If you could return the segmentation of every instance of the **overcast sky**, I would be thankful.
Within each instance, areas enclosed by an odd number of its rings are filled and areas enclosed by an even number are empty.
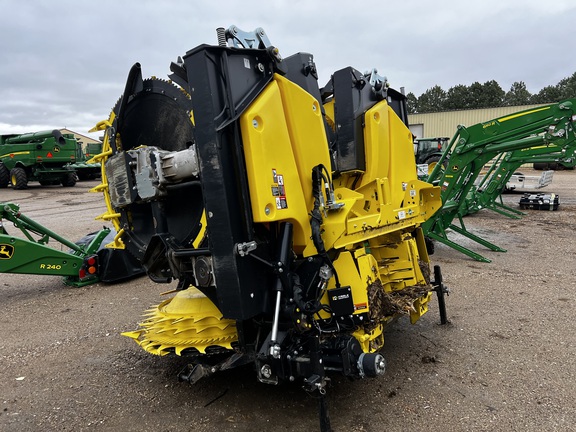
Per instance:
[[[0,0],[0,133],[20,133],[65,127],[84,134],[98,121],[107,118],[110,110],[122,93],[129,69],[136,61],[141,63],[144,76],[167,77],[170,62],[201,43],[217,44],[215,28],[236,25],[244,31],[262,27],[284,57],[300,51],[313,53],[320,75],[320,85],[324,85],[335,70],[348,66],[364,71],[375,68],[388,79],[392,87],[419,95],[437,83],[446,90],[455,85],[496,80],[507,92],[514,81],[524,81],[532,94],[576,72],[575,48],[576,32],[576,0],[488,0],[478,1],[456,0],[383,0],[379,2],[292,0],[243,1],[79,0]]]

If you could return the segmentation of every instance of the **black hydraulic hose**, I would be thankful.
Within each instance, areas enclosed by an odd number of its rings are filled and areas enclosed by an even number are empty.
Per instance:
[[[305,314],[311,316],[318,312],[322,309],[322,305],[319,298],[307,301],[305,301],[303,293],[303,287],[301,284],[299,276],[296,274],[292,274],[293,298],[294,302],[299,309]]]
[[[312,170],[314,206],[310,214],[311,217],[310,222],[312,234],[311,236],[318,253],[330,267],[333,271],[335,279],[336,287],[339,288],[340,286],[338,275],[326,251],[324,243],[321,234],[322,233],[321,226],[323,221],[320,209],[320,199],[322,192],[322,182],[325,178],[322,172],[322,169],[327,170],[323,165],[317,165]],[[325,183],[328,183],[327,178]]]

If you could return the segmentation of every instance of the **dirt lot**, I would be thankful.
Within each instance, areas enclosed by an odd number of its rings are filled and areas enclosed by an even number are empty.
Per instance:
[[[451,325],[440,326],[436,302],[427,315],[413,327],[404,319],[388,330],[383,352],[389,366],[386,374],[378,379],[352,382],[336,377],[328,393],[332,425],[336,431],[426,430],[431,431],[576,431],[576,347],[574,340],[576,325],[572,312],[576,306],[576,269],[574,263],[576,220],[576,171],[555,172],[553,184],[542,191],[559,193],[561,204],[559,212],[531,211],[521,220],[514,220],[486,211],[465,219],[469,229],[508,249],[507,253],[491,252],[476,244],[471,247],[494,261],[486,265],[438,244],[432,262],[442,266],[445,281],[452,291],[446,302]],[[185,359],[150,356],[119,332],[134,329],[144,310],[160,300],[159,293],[170,288],[142,278],[125,284],[66,288],[57,277],[0,275],[0,430],[5,431],[267,431],[276,430],[303,431],[319,429],[315,402],[296,386],[271,387],[257,382],[250,368],[225,372],[191,386],[177,381],[176,374],[186,365]],[[104,211],[100,194],[88,194],[95,182],[84,182],[71,189],[32,186],[27,191],[0,190],[0,200],[20,203],[22,212],[68,238],[75,239],[103,225],[93,218]],[[517,207],[519,194],[506,195],[506,201]]]

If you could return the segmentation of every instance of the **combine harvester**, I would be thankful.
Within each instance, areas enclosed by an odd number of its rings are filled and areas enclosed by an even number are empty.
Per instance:
[[[467,230],[463,220],[464,216],[484,208],[499,209],[495,201],[518,166],[525,162],[534,162],[547,159],[573,161],[575,149],[575,132],[573,123],[575,119],[576,99],[571,99],[562,102],[520,112],[469,127],[459,126],[456,134],[428,178],[429,183],[441,186],[442,208],[423,224],[426,236],[449,246],[478,261],[490,262],[490,260],[448,238],[447,231],[451,230],[494,251],[505,252],[505,249],[495,245]],[[482,184],[481,190],[475,185],[483,168],[489,161],[502,159],[500,172],[493,171]],[[455,219],[459,220],[459,226],[454,223]]]
[[[37,181],[43,186],[54,185],[61,185],[67,187],[74,187],[78,179],[95,178],[100,171],[100,167],[96,164],[89,163],[79,142],[69,133],[63,134],[58,130],[54,130],[16,135],[0,135],[0,189],[5,188],[11,185],[14,190],[27,188],[29,183]],[[89,144],[90,150],[101,152],[101,145]]]
[[[60,184],[66,187],[74,187],[77,179],[76,171],[68,165],[76,162],[77,154],[77,142],[72,134],[63,134],[57,130],[18,135],[0,135],[0,188],[6,188],[10,183],[13,189],[26,189],[30,181],[38,181],[42,186]]]

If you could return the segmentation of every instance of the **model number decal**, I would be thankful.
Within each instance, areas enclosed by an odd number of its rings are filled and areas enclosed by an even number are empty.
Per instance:
[[[61,270],[62,268],[62,266],[58,264],[40,264],[40,269],[53,270]]]

